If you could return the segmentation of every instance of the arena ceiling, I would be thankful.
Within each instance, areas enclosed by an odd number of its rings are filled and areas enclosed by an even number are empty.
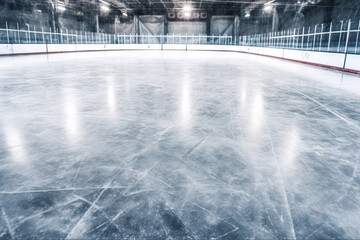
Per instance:
[[[0,0],[16,6],[17,7],[33,6],[37,9],[41,10],[49,6],[64,6],[66,10],[83,11],[83,12],[88,11],[99,10],[98,6],[102,4],[108,5],[114,12],[118,11],[136,14],[160,14],[172,11],[181,11],[185,5],[190,5],[194,11],[204,11],[210,13],[220,13],[218,12],[233,14],[240,11],[241,12],[261,8],[266,5],[271,5],[281,9],[292,8],[305,8],[309,6],[326,7],[332,7],[334,0]]]

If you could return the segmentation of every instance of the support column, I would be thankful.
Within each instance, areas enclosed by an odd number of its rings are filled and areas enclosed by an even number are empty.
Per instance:
[[[272,22],[272,32],[274,32],[278,31],[278,22],[279,24],[278,17],[278,13],[276,8],[275,7],[273,11]]]
[[[96,14],[95,16],[96,28],[96,32],[99,33],[99,29],[100,31],[99,26],[99,14]]]
[[[329,4],[327,5],[331,6],[326,10],[328,11],[325,11],[324,21],[325,23],[329,23],[332,22],[333,18],[333,16],[335,8],[335,4],[334,0],[330,0]]]
[[[51,25],[52,31],[56,32],[59,27],[59,23],[57,6],[57,1],[51,1]]]
[[[235,44],[237,44],[239,37],[240,20],[239,15],[235,15],[234,20],[234,25],[233,32],[234,42],[236,38],[236,40]]]
[[[120,20],[117,14],[114,19],[114,32],[115,36],[117,33],[117,26],[119,22],[120,24]]]
[[[95,13],[95,24],[96,30],[95,28],[96,33],[99,33],[100,31],[99,21],[100,7],[100,3],[99,1],[95,1],[95,7],[94,5]]]
[[[140,25],[139,20],[139,15],[134,15],[134,19],[135,33],[136,35],[140,35],[140,30],[139,23]]]
[[[167,35],[168,33],[168,22],[167,13],[165,13],[164,16],[164,35]]]
[[[207,18],[206,29],[206,33],[209,37],[211,34],[211,16],[208,12]]]

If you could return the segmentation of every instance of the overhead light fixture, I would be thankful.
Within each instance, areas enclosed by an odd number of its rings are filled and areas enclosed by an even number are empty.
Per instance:
[[[268,5],[276,1],[274,0],[272,0],[264,4],[267,5]]]
[[[66,10],[65,6],[59,5],[58,4],[57,9],[60,11],[65,11]]]
[[[185,5],[183,8],[183,13],[185,18],[190,18],[192,14],[192,7],[189,5]]]
[[[245,18],[249,18],[251,16],[249,12],[245,13]]]
[[[270,13],[273,9],[274,8],[270,5],[265,5],[263,10],[268,13]]]
[[[111,5],[109,3],[102,0],[99,0],[100,2],[109,6]]]
[[[43,11],[39,9],[38,9],[35,11],[41,13]]]
[[[123,12],[122,15],[127,17],[129,15],[125,12]]]
[[[106,5],[101,5],[101,10],[105,12],[107,12],[111,9]]]
[[[183,7],[183,11],[186,12],[191,12],[192,11],[192,7],[190,5],[186,5]]]

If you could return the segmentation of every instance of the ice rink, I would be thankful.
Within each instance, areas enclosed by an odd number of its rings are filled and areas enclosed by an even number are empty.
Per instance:
[[[75,239],[112,238],[158,239],[163,238],[206,239],[213,238],[302,239],[359,238],[360,232],[360,76],[286,61],[240,53],[164,51],[125,51],[8,57],[0,58],[0,238],[64,238]]]

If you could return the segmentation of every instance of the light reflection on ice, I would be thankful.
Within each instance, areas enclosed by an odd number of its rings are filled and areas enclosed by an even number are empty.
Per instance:
[[[108,78],[107,81],[107,101],[110,114],[114,114],[116,110],[116,99],[114,83],[113,80],[114,82],[113,78]]]
[[[23,137],[18,129],[11,124],[6,124],[4,129],[5,135],[5,140],[12,157],[13,160],[18,163],[25,163],[27,155],[26,152]]]
[[[286,168],[288,167],[292,167],[295,163],[296,158],[300,148],[301,150],[301,139],[299,133],[299,132],[296,126],[293,126],[289,132],[287,134],[284,139],[283,145],[282,150],[282,155],[281,153],[280,159],[282,166]]]
[[[180,112],[181,118],[181,124],[183,128],[188,128],[188,124],[190,123],[191,115],[191,109],[190,92],[190,88],[189,84],[187,80],[184,80],[184,82],[182,86],[181,97],[181,108]]]
[[[264,108],[263,95],[261,91],[262,90],[257,90],[254,97],[253,102],[251,105],[250,113],[251,129],[253,133],[256,133],[261,130],[261,129],[263,125],[265,115],[264,114]]]
[[[80,136],[80,123],[78,109],[78,105],[76,97],[76,90],[72,88],[67,88],[65,87],[63,92],[64,96],[64,115],[65,127],[68,137],[71,142],[75,142],[79,140]]]

